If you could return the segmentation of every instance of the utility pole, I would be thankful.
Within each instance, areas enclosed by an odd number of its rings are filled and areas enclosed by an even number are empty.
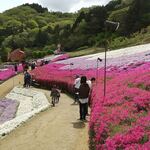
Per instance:
[[[106,39],[104,42],[105,51],[105,55],[104,68],[104,99],[106,95],[106,86],[107,82],[106,84],[107,74],[107,54],[108,46],[108,42]],[[115,22],[107,20],[105,22],[105,30],[106,28],[105,33],[105,37],[108,31],[115,32],[117,29],[118,31],[118,29],[120,25],[120,23],[119,22]]]

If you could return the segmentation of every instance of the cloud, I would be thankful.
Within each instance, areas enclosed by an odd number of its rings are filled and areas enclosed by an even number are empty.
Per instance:
[[[109,2],[111,0],[5,0],[0,6],[0,12],[1,12],[8,9],[15,7],[19,5],[21,5],[25,3],[37,3],[43,6],[43,7],[47,7],[50,11],[55,11],[70,12],[74,12],[82,8],[83,7],[89,7],[93,5],[103,5]]]
[[[110,0],[60,0],[62,1],[58,0],[39,0],[39,3],[43,6],[49,8],[49,10],[57,11],[68,12],[73,12],[78,10],[82,8],[83,7],[89,7],[93,5],[103,5],[107,4]]]
[[[70,12],[74,12],[82,8],[83,7],[89,7],[95,5],[103,5],[107,4],[110,0],[80,0],[80,2],[75,4],[74,5],[70,10]]]
[[[34,3],[39,3],[39,0],[21,0],[23,4],[24,3],[31,3],[29,4]]]

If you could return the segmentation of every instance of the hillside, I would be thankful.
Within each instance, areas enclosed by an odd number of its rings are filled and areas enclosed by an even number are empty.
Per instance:
[[[6,11],[0,14],[0,49],[1,61],[6,61],[8,52],[12,51],[13,49],[20,48],[26,51],[28,58],[39,58],[52,53],[57,48],[57,44],[61,43],[63,51],[72,52],[81,49],[95,47],[103,47],[106,40],[109,47],[113,49],[145,43],[149,43],[150,41],[149,37],[150,31],[148,26],[150,25],[150,1],[144,0],[112,0],[105,6],[96,6],[88,8],[83,8],[76,13],[48,12],[48,9],[41,6],[37,4],[25,4]],[[108,20],[120,22],[120,26],[118,30],[114,32],[108,30],[105,25],[105,20]]]
[[[75,18],[76,15],[71,13],[52,12],[48,12],[47,8],[44,8],[37,4],[26,4],[22,5],[6,11],[4,13],[0,13],[0,53],[2,57],[2,59],[6,60],[6,58],[7,52],[11,51],[13,49],[20,48],[24,49],[28,51],[28,47],[30,51],[30,49],[42,49],[47,45],[51,45],[49,49],[53,48],[52,49],[56,47],[56,45],[53,46],[53,44],[57,43],[57,39],[55,35],[55,32],[56,34],[58,28],[64,28],[65,26],[69,26],[74,22]],[[29,50],[29,54],[30,56],[30,52]],[[31,53],[32,55],[32,50]]]

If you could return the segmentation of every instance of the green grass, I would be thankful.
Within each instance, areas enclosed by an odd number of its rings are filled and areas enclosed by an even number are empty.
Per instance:
[[[81,50],[78,50],[70,52],[68,52],[69,56],[71,57],[75,57],[87,55],[92,54],[103,52],[104,52],[104,48],[92,47],[90,48],[85,49]]]
[[[120,133],[124,133],[128,128],[128,126],[122,125],[110,125],[110,135],[112,138],[115,134]]]
[[[146,27],[148,28],[143,29],[139,32],[134,33],[134,34],[127,38],[128,37],[118,37],[111,41],[110,45],[108,46],[112,49],[116,49],[123,48],[131,46],[135,46],[137,45],[150,43],[150,26]]]
[[[140,144],[143,144],[149,141],[149,139],[148,135],[144,135],[140,142]]]

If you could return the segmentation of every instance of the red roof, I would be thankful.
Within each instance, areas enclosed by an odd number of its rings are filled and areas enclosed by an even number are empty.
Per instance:
[[[8,59],[12,61],[20,61],[24,60],[25,56],[25,55],[24,51],[20,50],[21,49],[17,49],[13,51],[9,54],[9,55]]]

